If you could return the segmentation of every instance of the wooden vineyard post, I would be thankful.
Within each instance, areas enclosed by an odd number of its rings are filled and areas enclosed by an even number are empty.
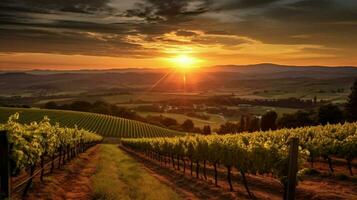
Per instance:
[[[28,191],[29,190],[33,180],[33,177],[36,167],[34,164],[32,167],[31,165],[30,172],[30,177],[24,189],[22,196],[24,198],[26,195]]]
[[[58,151],[59,153],[58,166],[58,170],[61,166],[61,162],[62,150],[62,145],[61,145],[58,150],[60,151]]]
[[[288,179],[287,182],[287,190],[285,199],[290,200],[295,200],[296,183],[297,179],[298,163],[298,153],[299,139],[297,138],[291,138],[290,142],[289,157]]]
[[[44,156],[41,156],[41,160],[40,163],[41,167],[41,171],[40,178],[41,182],[45,181],[43,180],[44,176],[44,169],[45,171],[44,166]]]
[[[11,191],[11,187],[10,178],[11,178],[10,174],[11,174],[10,170],[9,145],[8,140],[8,136],[6,131],[0,131],[0,180],[0,199],[4,198],[5,199],[10,199]]]

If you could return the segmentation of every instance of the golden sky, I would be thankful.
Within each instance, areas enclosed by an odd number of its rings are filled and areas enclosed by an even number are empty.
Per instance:
[[[90,1],[76,0],[69,2],[58,0],[51,0],[44,3],[40,0],[1,0],[0,8],[0,69],[83,69],[167,67],[174,65],[175,57],[182,55],[196,59],[195,65],[206,66],[234,64],[239,65],[259,63],[269,63],[297,65],[357,66],[357,10],[357,2],[352,0],[185,0],[94,0]]]

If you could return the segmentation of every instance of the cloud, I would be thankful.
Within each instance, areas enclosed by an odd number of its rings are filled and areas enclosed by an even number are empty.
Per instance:
[[[0,37],[2,40],[2,44],[0,47],[0,52],[7,53],[46,53],[70,55],[84,55],[101,56],[124,57],[135,57],[140,58],[156,56],[156,50],[152,48],[142,48],[142,46],[138,44],[130,43],[125,42],[121,36],[109,34],[101,34],[89,32],[75,32],[77,33],[63,31],[63,32],[47,30],[27,30],[25,31],[21,30],[13,31],[0,29]]]
[[[148,22],[169,21],[183,21],[187,20],[187,17],[191,17],[207,12],[209,9],[210,0],[144,0],[136,4],[136,8],[127,10],[125,13],[125,16],[130,17],[136,17],[145,18]]]
[[[196,32],[192,31],[182,30],[179,30],[175,33],[177,34],[175,35],[188,37],[195,36],[198,34]]]
[[[231,10],[244,9],[261,7],[266,6],[274,2],[282,1],[280,0],[224,0],[220,2],[218,0],[216,8],[219,10]]]
[[[168,52],[187,51],[195,51],[205,52],[205,48],[214,47],[215,50],[229,50],[229,54],[235,54],[230,51],[249,51],[253,56],[251,49],[258,48],[257,52],[261,53],[269,47],[285,49],[296,49],[300,56],[304,52],[311,55],[311,48],[299,48],[312,46],[314,50],[313,55],[328,55],[357,54],[352,44],[357,43],[357,2],[352,0],[204,0],[58,0],[0,0],[0,7],[0,53],[22,52],[90,55],[109,56],[138,57],[163,56]]]
[[[41,13],[49,13],[57,11],[64,12],[83,13],[88,14],[92,14],[100,12],[107,12],[115,10],[108,5],[109,0],[89,0],[91,1],[83,0],[49,0],[51,1],[45,0],[2,0],[0,6],[1,10],[15,12]]]

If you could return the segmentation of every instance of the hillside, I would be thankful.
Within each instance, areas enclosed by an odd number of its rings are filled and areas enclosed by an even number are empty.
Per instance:
[[[81,128],[95,132],[103,136],[108,137],[130,138],[145,137],[150,137],[171,136],[182,135],[183,133],[176,131],[170,130],[152,125],[132,120],[111,116],[99,114],[91,113],[69,111],[55,110],[38,109],[16,108],[10,108],[0,107],[0,123],[6,122],[9,116],[17,112],[20,113],[20,122],[25,123],[29,123],[33,121],[38,121],[42,119],[45,115],[51,119],[51,123],[54,124],[58,121],[62,126],[73,127],[76,125]]]
[[[44,95],[57,94],[79,93],[95,89],[100,89],[117,88],[126,91],[131,91],[140,90],[144,91],[156,84],[155,90],[166,91],[176,91],[180,89],[181,75],[176,73],[171,73],[163,79],[168,70],[160,69],[143,70],[143,71],[123,69],[119,70],[107,70],[87,71],[83,70],[75,71],[51,71],[51,73],[44,71],[32,71],[12,73],[0,72],[0,89],[2,92],[2,96],[12,96],[17,95],[26,96],[25,94],[32,93]],[[266,82],[277,81],[282,82],[287,79],[305,79],[306,82],[313,82],[317,80],[325,80],[328,82],[338,79],[354,80],[357,76],[357,67],[328,67],[316,66],[312,67],[302,66],[288,66],[269,64],[260,64],[258,65],[231,65],[208,67],[187,74],[186,88],[194,91],[207,90],[218,87],[221,88],[230,87],[231,81],[249,81],[253,88],[255,81],[265,80]],[[160,83],[156,82],[161,79]]]

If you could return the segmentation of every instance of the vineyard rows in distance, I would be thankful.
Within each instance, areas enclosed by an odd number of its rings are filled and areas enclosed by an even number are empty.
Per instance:
[[[105,137],[131,138],[146,137],[166,137],[179,136],[185,134],[180,132],[159,127],[141,122],[107,115],[91,113],[71,111],[53,110],[40,109],[30,108],[32,109],[24,108],[10,108],[0,107],[0,123],[5,123],[8,119],[8,117],[17,112],[20,113],[20,117],[19,121],[22,123],[29,123],[33,121],[40,121],[44,116],[48,116],[51,120],[52,124],[59,122],[61,126],[72,127],[76,125],[81,128],[97,133]]]

